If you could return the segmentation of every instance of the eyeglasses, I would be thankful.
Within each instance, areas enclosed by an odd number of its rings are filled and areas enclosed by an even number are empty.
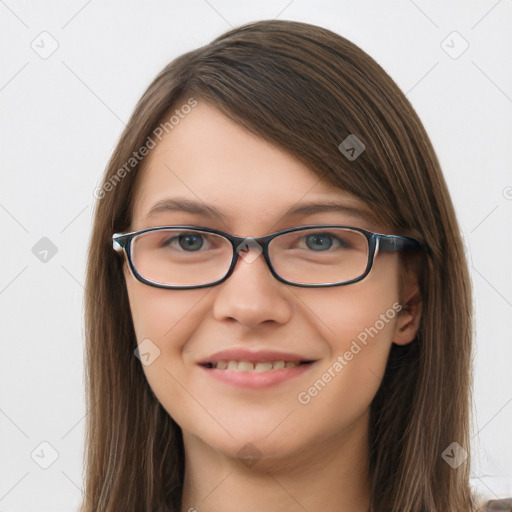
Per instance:
[[[233,271],[240,256],[250,264],[262,253],[273,276],[283,283],[303,287],[324,287],[346,285],[360,281],[367,276],[371,269],[376,255],[379,251],[392,252],[408,250],[428,250],[428,247],[413,238],[401,236],[379,234],[355,227],[332,225],[310,225],[286,229],[266,236],[255,238],[238,237],[218,230],[195,226],[176,226],[154,227],[123,234],[117,233],[112,236],[114,251],[125,252],[133,275],[141,282],[156,287],[170,289],[191,289],[217,285],[227,279]]]

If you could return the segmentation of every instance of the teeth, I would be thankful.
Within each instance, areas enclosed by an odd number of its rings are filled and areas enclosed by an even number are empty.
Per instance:
[[[254,366],[254,370],[257,372],[263,372],[267,371],[272,370],[273,366],[273,363],[271,362],[259,362]]]
[[[249,362],[242,361],[238,363],[238,367],[237,369],[238,371],[247,372],[251,371],[255,368],[254,367],[253,363]],[[228,366],[228,367],[228,369],[231,364],[231,360]],[[236,362],[234,361],[232,362],[236,364]]]
[[[238,368],[238,363],[235,361],[229,361],[227,367],[228,370],[237,370]]]
[[[260,362],[254,363],[247,361],[233,361],[235,360],[227,361],[222,360],[212,364],[212,368],[232,370],[244,372],[256,371],[257,372],[264,372],[284,368],[291,368],[299,365],[299,361],[288,361],[280,360],[272,362]]]

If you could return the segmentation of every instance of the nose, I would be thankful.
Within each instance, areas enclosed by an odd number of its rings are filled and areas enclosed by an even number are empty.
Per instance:
[[[284,324],[289,321],[293,313],[293,306],[289,299],[291,295],[284,288],[289,286],[277,280],[271,273],[262,253],[255,257],[256,248],[253,247],[241,254],[232,273],[223,283],[218,285],[218,292],[215,297],[214,310],[214,317],[221,321],[235,321],[248,328],[256,328],[263,324]]]

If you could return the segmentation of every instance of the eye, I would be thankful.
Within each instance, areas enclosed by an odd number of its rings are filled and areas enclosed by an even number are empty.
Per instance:
[[[203,247],[204,243],[204,238],[202,235],[194,233],[187,233],[185,234],[181,234],[177,236],[170,237],[162,241],[162,247],[170,247],[172,246],[176,248],[176,241],[178,244],[180,246],[178,247],[187,252],[192,252],[197,251]]]
[[[180,247],[181,247],[185,250],[190,250],[195,251],[199,249],[203,246],[203,238],[201,235],[193,234],[188,234],[186,235],[180,235],[179,240]]]
[[[332,235],[327,234],[323,233],[315,233],[317,234],[308,235],[306,238],[306,244],[309,249],[315,250],[319,250],[321,251],[329,249],[333,243],[333,239]]]

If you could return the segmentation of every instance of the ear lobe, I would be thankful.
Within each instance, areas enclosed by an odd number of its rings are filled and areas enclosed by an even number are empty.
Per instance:
[[[401,302],[402,308],[398,314],[393,341],[396,345],[405,345],[411,342],[415,337],[419,328],[422,308],[422,300],[420,291],[417,282],[415,282],[409,286],[406,294]]]

